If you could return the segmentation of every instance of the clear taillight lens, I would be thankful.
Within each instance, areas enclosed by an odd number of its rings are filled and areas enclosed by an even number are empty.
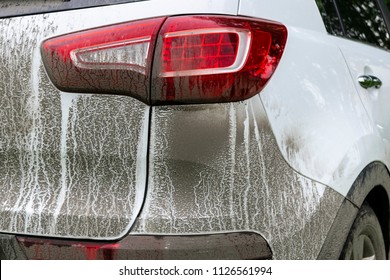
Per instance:
[[[287,30],[283,25],[265,20],[257,20],[240,17],[214,16],[177,16],[179,17],[158,18],[127,23],[74,33],[46,40],[42,46],[43,60],[49,75],[55,85],[63,91],[116,93],[130,95],[150,104],[227,102],[246,99],[260,92],[275,70],[283,52],[287,37]]]

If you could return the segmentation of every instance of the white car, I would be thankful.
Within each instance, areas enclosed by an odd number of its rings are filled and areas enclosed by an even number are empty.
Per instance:
[[[338,259],[388,259],[390,232],[390,71],[389,0],[204,0],[190,1],[168,0],[91,0],[87,1],[1,1],[0,9],[0,258],[5,259]]]

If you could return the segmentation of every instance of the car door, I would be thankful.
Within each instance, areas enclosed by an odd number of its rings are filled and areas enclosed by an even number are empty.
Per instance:
[[[378,133],[382,139],[387,152],[386,157],[387,164],[390,164],[390,112],[389,108],[390,102],[390,38],[388,29],[387,12],[387,8],[381,0],[334,0],[335,6],[340,22],[341,36],[335,36],[334,40],[341,50],[350,71],[351,76],[355,83],[356,89],[372,121],[375,125]]]

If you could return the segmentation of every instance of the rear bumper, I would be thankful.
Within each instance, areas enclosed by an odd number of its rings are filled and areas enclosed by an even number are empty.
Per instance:
[[[184,236],[127,236],[122,240],[115,242],[102,242],[53,239],[34,237],[19,237],[12,235],[0,235],[0,253],[1,259],[68,259],[72,260],[85,259],[141,259],[145,260],[150,259],[272,259],[272,254],[269,246],[263,237],[258,234],[245,232],[243,233],[235,233],[208,235]]]

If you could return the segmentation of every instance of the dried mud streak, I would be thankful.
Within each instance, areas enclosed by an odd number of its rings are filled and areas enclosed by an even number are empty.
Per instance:
[[[164,107],[155,108],[152,120],[151,162],[150,185],[146,200],[145,208],[131,234],[197,234],[236,231],[254,231],[263,235],[269,242],[276,259],[309,259],[316,258],[338,208],[343,198],[332,190],[294,173],[281,156],[260,102],[252,101],[229,104]]]
[[[61,100],[61,93],[51,84],[42,65],[39,47],[42,39],[56,32],[58,21],[62,23],[67,22],[54,14],[0,20],[0,232],[87,238],[116,238],[125,233],[135,217],[134,206],[140,204],[143,195],[138,183],[147,164],[138,159],[146,156],[146,151],[139,151],[139,142],[146,141],[142,132],[148,124],[147,115],[148,107],[128,97],[88,95],[80,95],[66,105]],[[140,162],[146,166],[140,168]],[[65,33],[66,27],[61,26]]]

